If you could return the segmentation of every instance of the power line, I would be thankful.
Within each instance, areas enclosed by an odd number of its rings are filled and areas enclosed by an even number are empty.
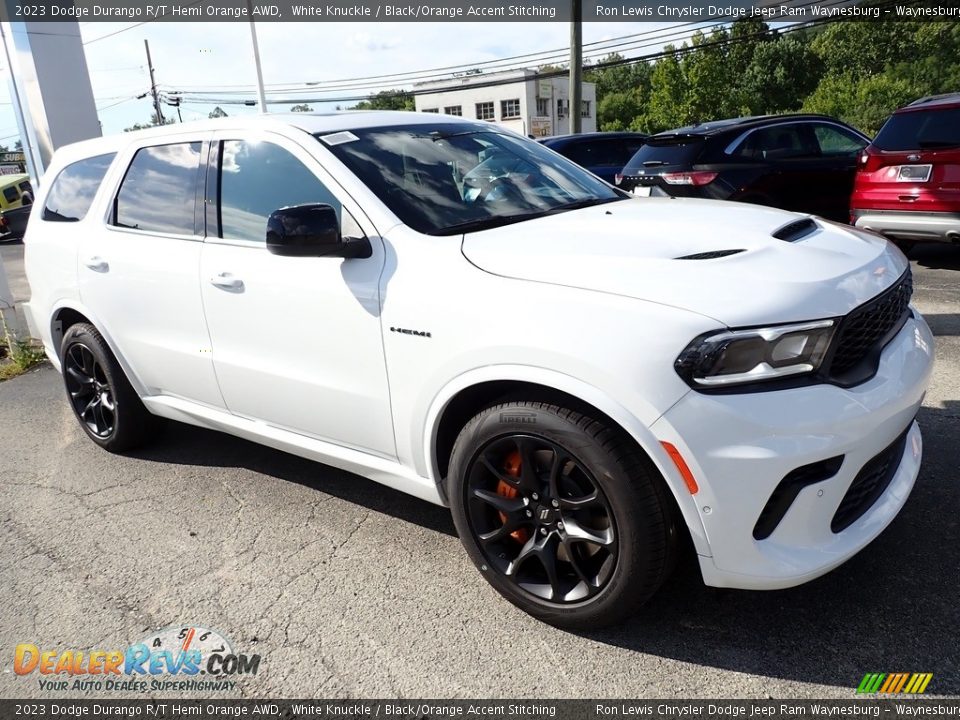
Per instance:
[[[766,30],[740,37],[706,42],[696,45],[666,50],[637,57],[601,63],[591,68],[595,70],[634,65],[670,56],[681,56],[701,51],[713,47],[729,46],[746,42],[770,35],[770,31]],[[272,100],[274,104],[325,103],[338,102],[354,102],[368,99],[370,95],[357,95],[334,98],[324,97],[303,97]],[[778,37],[836,21],[826,18],[801,22],[777,33]],[[184,102],[195,104],[216,104],[247,105],[250,101],[239,99],[198,97]],[[516,78],[503,79],[469,84],[470,90],[516,83]],[[397,92],[412,97],[436,94],[436,88]],[[567,68],[538,74],[538,78],[551,78],[569,75]],[[837,5],[844,0],[838,0]]]

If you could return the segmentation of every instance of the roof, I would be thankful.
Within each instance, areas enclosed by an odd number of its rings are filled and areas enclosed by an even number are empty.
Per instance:
[[[406,111],[359,111],[263,114],[236,116],[171,124],[125,133],[119,133],[74,143],[58,150],[58,154],[81,157],[99,153],[115,152],[129,143],[151,138],[160,139],[177,134],[195,131],[264,129],[293,127],[313,134],[374,127],[445,123],[477,124],[477,120],[448,116],[438,118],[437,114]]]
[[[566,142],[574,140],[609,139],[644,139],[650,136],[646,133],[623,131],[607,131],[609,132],[597,131],[599,132],[576,133],[556,135],[538,139],[540,143]]]
[[[838,122],[833,118],[825,115],[813,114],[783,114],[779,115],[750,116],[719,120],[663,131],[651,137],[657,137],[673,135],[715,135],[731,129],[744,129],[752,127],[757,127],[778,122],[802,120],[828,120],[832,122]]]
[[[924,97],[914,101],[908,105],[895,111],[897,113],[928,109],[933,108],[946,108],[960,106],[960,93],[947,93],[945,94]]]

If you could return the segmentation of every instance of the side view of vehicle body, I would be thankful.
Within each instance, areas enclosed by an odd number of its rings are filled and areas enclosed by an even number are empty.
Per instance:
[[[960,243],[960,93],[920,99],[896,111],[886,122],[875,139],[863,152],[851,202],[851,224],[881,233],[897,242],[944,241]]]
[[[639,195],[663,195],[741,201],[818,215],[845,223],[849,215],[849,201],[860,152],[870,141],[861,132],[833,118],[816,115],[781,115],[728,119],[667,131],[651,136],[623,170],[618,186]]]
[[[789,587],[817,577],[846,561],[875,538],[903,507],[918,475],[923,443],[915,417],[930,377],[934,338],[912,306],[909,265],[901,253],[878,235],[768,208],[697,200],[635,199],[529,139],[477,122],[404,113],[375,112],[230,118],[88,141],[59,150],[42,184],[24,246],[32,294],[26,314],[64,380],[69,405],[92,442],[117,453],[150,439],[157,416],[219,430],[348,470],[450,509],[464,547],[481,573],[506,599],[547,622],[571,628],[597,627],[627,617],[662,584],[686,535],[708,585],[757,589]]]

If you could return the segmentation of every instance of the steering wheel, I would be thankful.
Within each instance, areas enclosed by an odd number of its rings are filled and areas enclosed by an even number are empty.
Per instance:
[[[493,179],[482,188],[475,202],[484,202],[499,201],[511,199],[515,202],[527,203],[527,201],[518,187],[508,176],[501,176]],[[498,190],[501,191],[498,197],[491,197],[491,194]]]

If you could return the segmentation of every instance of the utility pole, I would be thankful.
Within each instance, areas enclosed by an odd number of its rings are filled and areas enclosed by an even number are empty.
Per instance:
[[[572,13],[570,31],[570,44],[569,101],[570,133],[577,134],[582,132],[582,0],[571,0],[572,8]]]
[[[157,122],[160,125],[164,124],[164,119],[154,77],[154,70],[151,58],[149,44],[147,38],[144,41],[146,52],[148,69],[151,83],[151,90]]]
[[[250,23],[250,27],[257,81],[257,88],[260,113],[267,114],[267,109],[263,78],[255,22],[251,19]],[[247,0],[247,6],[250,17],[253,18],[252,0]]]

